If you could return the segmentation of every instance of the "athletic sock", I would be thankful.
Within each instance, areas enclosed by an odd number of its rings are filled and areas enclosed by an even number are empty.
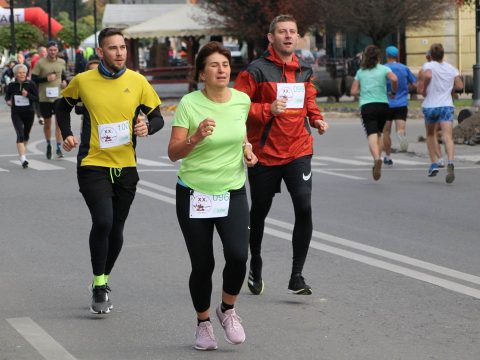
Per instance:
[[[448,164],[452,164],[455,162],[452,160],[448,160]]]
[[[93,285],[94,287],[98,286],[102,286],[106,284],[104,275],[103,274],[98,276],[94,275],[93,280]]]
[[[57,150],[61,150],[61,143],[57,143],[56,146],[57,144]]]
[[[51,141],[50,140],[46,140],[47,145],[50,145],[51,143]]]
[[[222,301],[221,305],[221,309],[222,313],[224,313],[228,310],[230,310],[234,308],[234,305],[230,305],[225,303]]]
[[[27,160],[26,156],[25,155],[21,155],[20,158],[21,163],[22,163]]]
[[[203,322],[210,321],[210,320],[209,316],[207,319],[202,320],[197,318],[197,326],[201,323]]]

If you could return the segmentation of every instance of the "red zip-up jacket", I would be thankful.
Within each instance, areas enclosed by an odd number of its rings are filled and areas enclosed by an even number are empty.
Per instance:
[[[316,91],[312,83],[312,68],[301,60],[294,54],[291,62],[285,63],[278,57],[270,44],[267,51],[258,59],[254,61],[243,71],[237,77],[234,88],[247,94],[252,100],[247,122],[247,135],[261,164],[269,166],[286,164],[300,157],[313,154],[313,139],[308,123],[313,127],[315,120],[324,120],[316,103]],[[275,117],[270,111],[271,105],[277,98],[277,86],[279,82],[290,83],[303,83],[305,87],[304,108],[288,108],[281,114]]]

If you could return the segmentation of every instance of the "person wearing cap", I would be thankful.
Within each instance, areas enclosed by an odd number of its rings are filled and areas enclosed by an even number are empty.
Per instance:
[[[452,96],[452,90],[463,90],[463,84],[459,72],[456,68],[444,61],[444,49],[441,43],[436,43],[431,45],[430,50],[432,61],[425,63],[422,67],[422,81],[418,87],[419,92],[424,96],[424,100],[422,104],[422,109],[425,121],[427,144],[427,148],[430,156],[431,164],[428,170],[428,177],[435,177],[439,171],[439,167],[437,162],[436,145],[436,139],[437,125],[441,129],[448,159],[447,170],[445,181],[449,184],[453,182],[455,178],[454,169],[454,155],[455,151],[452,134],[453,130],[454,108]]]
[[[400,147],[400,151],[405,152],[408,148],[408,142],[406,136],[406,123],[408,111],[408,105],[409,85],[416,86],[416,78],[409,68],[403,64],[397,62],[399,53],[398,49],[394,46],[389,46],[385,49],[387,61],[384,66],[389,67],[397,77],[398,81],[397,90],[395,94],[392,91],[390,82],[387,83],[387,90],[392,95],[389,99],[389,114],[386,121],[383,134],[383,140],[385,155],[383,161],[384,165],[393,166],[393,161],[391,158],[391,132],[393,120],[395,123],[396,131]]]
[[[54,104],[56,100],[60,98],[60,91],[67,86],[65,68],[65,61],[58,57],[58,46],[56,42],[50,41],[47,46],[47,56],[38,60],[32,71],[32,79],[38,86],[40,110],[41,114],[44,119],[44,133],[47,144],[46,155],[47,159],[51,159],[52,155],[52,147],[50,141],[52,130],[52,118],[54,114]],[[55,122],[56,152],[57,158],[62,158],[63,154],[61,150],[62,141],[62,136],[59,128],[57,122]]]

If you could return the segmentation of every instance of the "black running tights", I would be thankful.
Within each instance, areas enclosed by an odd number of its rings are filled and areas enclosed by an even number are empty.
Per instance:
[[[189,280],[189,287],[194,307],[197,312],[204,312],[210,308],[212,288],[212,276],[215,265],[213,242],[214,227],[216,228],[223,245],[225,264],[223,271],[223,291],[231,295],[238,295],[242,287],[246,272],[246,263],[248,258],[249,216],[247,198],[245,188],[230,191],[230,201],[228,217],[200,219],[189,217],[190,189],[177,184],[176,197],[176,207],[178,220],[183,234],[191,261],[192,269]]]
[[[118,211],[117,197],[103,197],[94,202],[87,203],[91,214],[92,222],[92,226],[90,234],[89,241],[93,274],[97,276],[110,273],[122,248],[123,242],[123,232],[125,221],[125,216],[117,216]]]

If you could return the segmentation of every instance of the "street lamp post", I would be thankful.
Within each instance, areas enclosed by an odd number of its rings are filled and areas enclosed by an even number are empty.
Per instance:
[[[15,23],[14,12],[14,0],[10,0],[10,20],[11,40],[11,51],[10,49],[11,54],[16,54],[16,45],[15,30],[15,26],[14,21]]]
[[[94,42],[95,50],[97,47],[97,13],[96,4],[96,0],[94,0],[93,3],[93,7],[94,25]]]
[[[78,41],[77,26],[77,0],[74,0],[73,3],[73,19],[74,41],[74,45],[73,43],[74,49],[77,49],[78,45]]]
[[[47,0],[47,4],[48,18],[48,41],[50,41],[52,40],[51,25],[51,17],[52,13],[51,0]]]
[[[474,83],[473,90],[473,106],[479,108],[480,106],[480,0],[476,0],[475,3],[476,25],[476,63],[473,67],[473,79]]]

